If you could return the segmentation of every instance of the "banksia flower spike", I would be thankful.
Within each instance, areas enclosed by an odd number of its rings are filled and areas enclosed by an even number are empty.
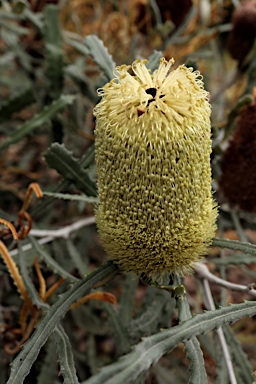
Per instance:
[[[96,118],[96,158],[100,203],[96,210],[96,222],[103,245],[110,257],[124,271],[133,271],[139,275],[143,274],[151,278],[157,278],[166,272],[183,274],[189,271],[193,263],[204,254],[214,235],[217,212],[216,205],[212,198],[210,160],[211,147],[210,132],[210,106],[207,100],[208,94],[204,89],[200,74],[182,66],[170,72],[173,60],[168,62],[162,58],[158,69],[151,75],[145,65],[146,61],[136,60],[132,66],[133,75],[129,74],[130,66],[123,65],[116,68],[116,78],[99,90],[102,99],[94,111]]]

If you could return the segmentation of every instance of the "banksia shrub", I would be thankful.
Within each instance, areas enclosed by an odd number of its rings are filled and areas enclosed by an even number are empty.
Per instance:
[[[251,0],[253,1],[248,1],[234,11],[232,19],[232,29],[229,35],[228,42],[228,49],[231,55],[234,59],[238,60],[239,67],[241,67],[242,63],[253,46],[256,35],[256,0]]]
[[[252,212],[256,212],[256,171],[255,173],[256,165],[255,155],[256,151],[256,103],[248,107],[241,113],[236,130],[222,159],[222,173],[220,181],[220,185],[226,197],[230,203],[239,207],[244,210]]]
[[[200,74],[183,65],[170,72],[173,60],[167,62],[163,57],[158,68],[152,75],[145,65],[146,61],[136,60],[132,66],[133,75],[129,73],[130,66],[122,65],[116,69],[116,78],[99,90],[102,99],[94,111],[96,118],[96,159],[100,202],[96,212],[96,221],[103,245],[110,257],[125,271],[133,271],[153,278],[162,275],[165,271],[183,274],[191,269],[191,265],[204,254],[214,235],[217,212],[212,196],[211,185],[210,155],[211,151],[210,128],[210,107]]]

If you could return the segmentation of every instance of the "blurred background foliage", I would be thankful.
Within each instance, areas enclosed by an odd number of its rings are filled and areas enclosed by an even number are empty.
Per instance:
[[[176,58],[175,66],[184,63],[188,66],[199,69],[203,76],[212,107],[212,131],[213,147],[212,158],[213,188],[220,207],[218,236],[252,243],[256,242],[256,171],[256,107],[255,103],[256,61],[255,51],[256,23],[256,1],[250,0],[243,3],[237,0],[121,0],[29,0],[1,0],[0,8],[0,217],[12,223],[21,238],[19,252],[9,229],[3,224],[0,229],[1,238],[19,269],[33,303],[40,309],[25,315],[23,302],[4,263],[0,262],[0,383],[6,383],[10,374],[10,364],[29,334],[28,328],[38,322],[47,306],[56,302],[60,294],[66,292],[73,283],[103,263],[107,257],[100,245],[93,219],[93,204],[97,202],[96,174],[94,156],[94,125],[93,108],[99,100],[96,90],[113,78],[114,65],[127,64],[138,58],[149,58],[148,67],[154,70],[158,65],[159,57]],[[104,287],[112,296],[98,296],[68,313],[61,322],[58,337],[51,336],[43,347],[24,382],[29,383],[74,383],[76,375],[71,372],[69,380],[62,362],[61,352],[57,357],[55,342],[59,350],[74,351],[70,362],[75,366],[79,382],[89,380],[101,367],[114,362],[144,337],[178,324],[176,303],[167,291],[149,286],[132,274],[118,276]],[[246,318],[224,329],[238,383],[253,383],[252,371],[256,369],[255,320]],[[213,273],[232,282],[247,286],[256,280],[256,257],[214,247],[208,251],[207,265]],[[166,354],[152,367],[133,382],[150,384],[185,383],[189,380],[189,364],[183,344],[178,344],[174,351]],[[218,339],[213,331],[199,337],[209,383],[225,384],[230,382]],[[202,279],[197,276],[186,276],[185,281],[188,302],[192,313],[203,313],[207,306]],[[213,283],[211,287],[216,306],[242,302],[250,295],[224,289]],[[28,208],[29,215],[19,216],[30,183],[38,183],[45,195],[39,199],[34,198]],[[31,223],[32,227],[29,238],[21,235]],[[42,293],[44,283],[46,291],[53,286],[46,296]]]

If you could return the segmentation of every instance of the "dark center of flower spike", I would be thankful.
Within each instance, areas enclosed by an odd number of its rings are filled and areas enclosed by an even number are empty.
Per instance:
[[[149,88],[144,91],[148,94],[152,96],[152,99],[148,100],[147,105],[148,107],[149,105],[152,101],[155,101],[155,97],[157,92],[157,89],[155,88]],[[139,117],[145,113],[145,111],[138,109],[137,112],[138,113],[138,117]],[[165,95],[161,95],[160,98],[164,96]]]
[[[151,95],[153,98],[154,99],[156,95],[157,91],[157,89],[155,88],[148,88],[146,91],[146,93]],[[150,101],[152,101],[151,99]]]
[[[152,99],[148,100],[147,106],[153,101],[155,101],[155,97],[157,92],[157,89],[155,88],[150,88],[146,90],[146,93],[151,95],[152,97]]]
[[[148,100],[147,106],[149,106],[150,103],[154,101],[155,101],[155,97],[157,92],[157,89],[155,88],[148,88],[145,92],[153,97],[151,98],[153,99]],[[160,95],[159,98],[162,98],[166,95]]]

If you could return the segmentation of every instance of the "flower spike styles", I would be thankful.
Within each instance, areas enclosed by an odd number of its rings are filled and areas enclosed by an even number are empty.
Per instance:
[[[217,212],[216,204],[212,198],[210,160],[211,147],[210,132],[210,107],[200,74],[182,65],[172,71],[173,60],[167,61],[162,57],[159,67],[152,75],[146,67],[146,61],[136,60],[131,67],[123,65],[115,69],[116,78],[99,90],[102,99],[94,111],[96,118],[96,159],[100,202],[96,210],[96,221],[102,243],[109,256],[124,271],[133,271],[139,275],[143,274],[151,278],[161,277],[165,272],[183,274],[190,271],[194,263],[204,255],[215,233]]]

